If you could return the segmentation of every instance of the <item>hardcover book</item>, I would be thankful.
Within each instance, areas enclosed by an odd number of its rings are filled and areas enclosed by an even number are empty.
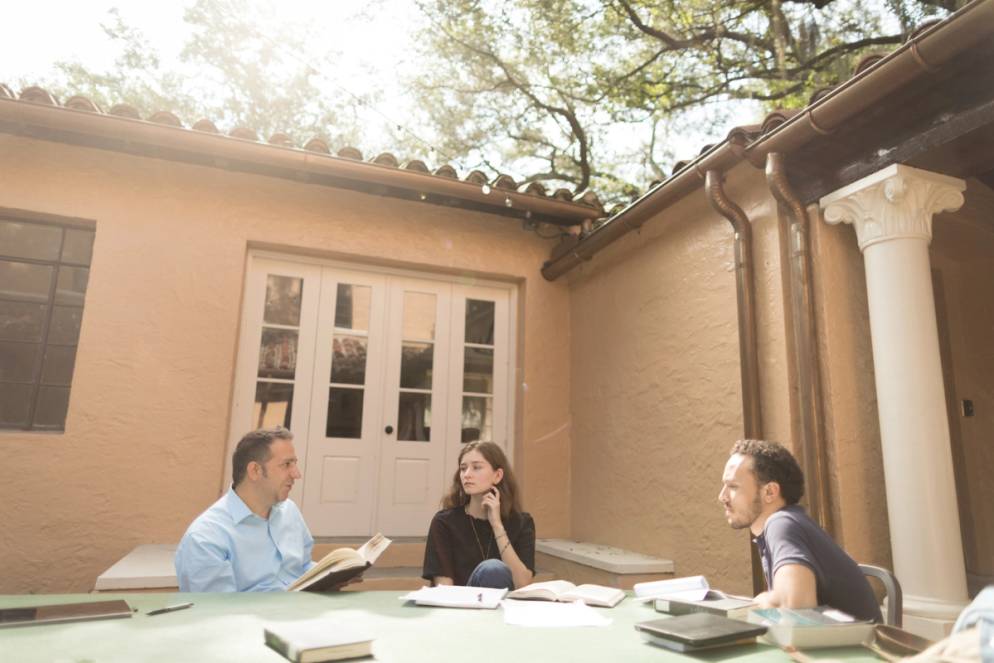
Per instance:
[[[342,548],[331,551],[288,587],[287,591],[309,591],[318,592],[331,590],[359,575],[375,563],[379,556],[390,544],[391,540],[378,533],[358,549]]]
[[[873,636],[875,626],[872,622],[858,620],[843,612],[828,606],[821,606],[811,609],[796,609],[776,608],[753,610],[749,612],[748,619],[751,623],[761,624],[767,627],[766,640],[781,646],[792,646],[798,648],[838,647],[862,644],[869,641]]]
[[[656,599],[654,605],[657,611],[675,615],[680,615],[698,613],[709,613],[743,621],[747,620],[749,610],[757,606],[751,598],[729,596],[714,590],[710,590],[704,599],[698,601],[677,599],[673,598]]]
[[[675,617],[648,621],[634,626],[650,643],[676,651],[685,652],[692,652],[721,647],[754,643],[756,636],[766,633],[766,627],[707,613],[697,613]]]
[[[372,638],[364,634],[349,632],[324,619],[309,620],[266,626],[264,630],[265,644],[294,663],[319,663],[372,655]]]

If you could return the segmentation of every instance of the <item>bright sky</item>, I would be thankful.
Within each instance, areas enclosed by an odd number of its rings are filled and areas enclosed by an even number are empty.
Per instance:
[[[279,18],[312,26],[322,37],[321,47],[341,53],[332,66],[326,64],[317,66],[332,97],[378,91],[381,96],[374,109],[362,112],[364,134],[360,148],[365,152],[392,147],[385,127],[402,125],[414,135],[427,137],[421,128],[411,125],[413,104],[403,93],[398,82],[418,64],[412,60],[412,37],[424,20],[411,0],[275,0],[258,4],[279,6]],[[4,37],[0,41],[0,81],[15,88],[55,77],[54,62],[78,60],[94,72],[110,69],[119,50],[99,26],[111,22],[110,8],[117,7],[125,24],[139,30],[160,56],[165,69],[179,68],[178,54],[186,39],[187,26],[182,19],[184,11],[194,0],[9,0],[3,13]],[[701,133],[691,132],[668,137],[667,142],[678,157],[694,156],[708,138]],[[628,126],[610,139],[622,146],[636,135]],[[397,156],[428,158],[428,148],[423,153]],[[756,119],[745,116],[733,125]]]

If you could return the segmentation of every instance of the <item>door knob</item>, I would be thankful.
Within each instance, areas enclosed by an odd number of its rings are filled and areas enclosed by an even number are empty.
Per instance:
[[[392,426],[391,425],[387,425],[384,430],[386,434],[390,434],[393,433],[394,430]]]

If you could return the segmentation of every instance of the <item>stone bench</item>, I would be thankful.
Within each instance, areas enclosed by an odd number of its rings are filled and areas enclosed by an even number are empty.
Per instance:
[[[94,587],[95,592],[159,591],[170,592],[178,591],[178,583],[175,572],[174,559],[177,544],[143,544],[136,547],[98,577]]]
[[[675,567],[673,561],[604,545],[561,539],[537,539],[536,544],[536,566],[552,573],[555,577],[579,584],[589,583],[629,589],[636,583],[667,579],[675,576]]]

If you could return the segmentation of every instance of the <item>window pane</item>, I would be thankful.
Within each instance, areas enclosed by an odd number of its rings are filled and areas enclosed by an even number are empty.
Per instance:
[[[31,382],[34,378],[34,372],[41,346],[40,344],[26,343],[0,342],[0,380],[16,382]]]
[[[262,382],[257,382],[252,425],[256,428],[270,427],[278,425],[290,428],[292,410],[293,390],[293,384]]]
[[[432,389],[432,372],[434,343],[419,343],[403,342],[402,348],[400,386],[403,388]]]
[[[492,393],[493,357],[493,349],[465,347],[464,382],[463,391],[479,393]]]
[[[292,326],[298,326],[300,322],[300,314],[302,295],[302,278],[273,275],[268,275],[265,304],[264,321],[268,323]]]
[[[53,346],[49,345],[45,351],[44,364],[42,372],[42,383],[62,385],[67,386],[71,384],[76,353],[76,347]]]
[[[50,266],[0,260],[0,298],[39,302],[47,302],[54,268]]]
[[[13,340],[40,341],[47,305],[21,302],[0,301],[0,339]]]
[[[434,340],[435,336],[436,302],[436,295],[429,293],[405,292],[403,308],[403,339],[418,340]]]
[[[487,397],[463,396],[462,412],[461,441],[465,443],[475,441],[493,441],[492,424],[492,398]]]
[[[260,348],[258,377],[284,379],[294,379],[296,362],[298,331],[267,328],[263,328]]]
[[[333,353],[331,373],[331,382],[338,383],[363,385],[365,381],[365,374],[367,347],[367,339],[363,337],[336,335],[333,340]]]
[[[84,265],[89,265],[92,257],[92,250],[94,238],[94,232],[80,229],[66,229],[66,234],[65,241],[62,252],[62,261],[72,263]]]
[[[371,304],[371,287],[339,283],[337,289],[335,316],[335,327],[365,331],[369,329],[369,323]]]
[[[326,430],[326,437],[360,439],[362,430],[362,420],[364,393],[362,389],[339,388],[331,387],[329,391],[329,401]]]
[[[431,394],[401,392],[399,396],[397,439],[404,441],[428,441],[430,437],[431,415]]]
[[[57,387],[41,386],[33,424],[38,427],[63,429],[67,413],[70,391],[68,387]]]
[[[469,343],[494,345],[494,337],[495,302],[490,301],[484,301],[468,299],[466,303],[465,322],[465,341]]]
[[[70,304],[82,307],[87,284],[89,272],[88,268],[60,266],[57,281],[55,302],[61,304]]]
[[[7,384],[0,383],[0,425],[7,426],[26,426],[28,417],[32,390],[32,385]]]
[[[83,308],[56,306],[54,308],[51,326],[49,332],[48,341],[52,343],[65,344],[77,344],[79,335]]]
[[[57,260],[62,242],[62,227],[17,222],[6,220],[0,220],[0,254],[17,257],[45,260]]]

